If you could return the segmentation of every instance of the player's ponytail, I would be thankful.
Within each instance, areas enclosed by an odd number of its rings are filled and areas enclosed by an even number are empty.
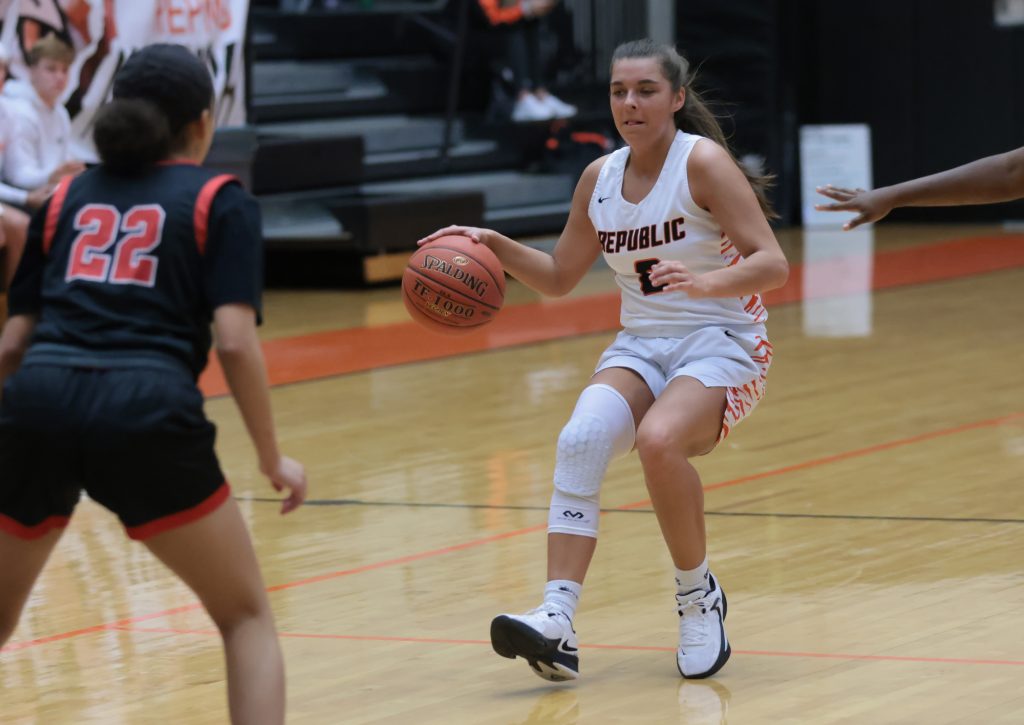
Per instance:
[[[116,173],[125,174],[136,173],[167,157],[171,151],[173,136],[166,116],[151,102],[136,98],[119,98],[111,101],[100,109],[95,120],[93,136],[100,158],[105,166]]]
[[[671,46],[657,43],[649,39],[641,39],[620,44],[613,53],[611,64],[623,59],[634,58],[654,58],[659,61],[663,73],[674,92],[683,87],[686,91],[684,105],[675,115],[676,126],[683,131],[709,138],[727,151],[747,178],[766,217],[770,219],[778,218],[767,197],[767,192],[774,182],[774,175],[756,174],[737,161],[717,118],[693,86],[694,76],[690,71],[690,63]]]

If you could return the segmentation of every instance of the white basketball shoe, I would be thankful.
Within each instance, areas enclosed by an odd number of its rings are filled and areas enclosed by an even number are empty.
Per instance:
[[[563,101],[552,94],[548,93],[539,99],[550,112],[554,118],[564,119],[565,118],[570,118],[576,115],[578,111],[577,107]]]
[[[490,631],[492,646],[496,653],[507,658],[514,659],[518,656],[526,660],[535,674],[546,680],[557,682],[577,679],[579,675],[578,641],[570,620],[561,610],[550,604],[543,604],[537,608],[520,615],[502,614],[492,620]]]
[[[731,650],[724,628],[724,621],[727,611],[727,600],[715,577],[709,573],[709,591],[700,589],[676,596],[679,618],[679,646],[677,652],[677,665],[681,676],[690,679],[699,679],[709,677],[718,671],[730,657]]]
[[[549,120],[555,117],[552,109],[538,97],[531,93],[527,93],[518,99],[513,107],[512,118],[513,122],[525,122],[544,121]]]

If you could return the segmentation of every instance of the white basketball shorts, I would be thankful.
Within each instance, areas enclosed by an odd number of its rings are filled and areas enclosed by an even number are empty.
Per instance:
[[[622,331],[603,353],[594,372],[614,367],[620,367],[632,370],[642,377],[657,399],[672,379],[683,375],[695,378],[708,387],[726,387],[726,407],[719,442],[754,409],[764,394],[767,374],[773,352],[763,326],[753,325],[744,330],[713,326],[698,329],[678,338],[658,337],[639,337]]]

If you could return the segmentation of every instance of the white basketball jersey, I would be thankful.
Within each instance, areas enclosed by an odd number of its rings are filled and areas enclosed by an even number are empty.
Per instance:
[[[589,206],[589,216],[598,234],[605,260],[614,271],[616,281],[621,290],[621,325],[630,334],[645,337],[676,337],[696,327],[761,324],[768,318],[759,295],[737,298],[690,299],[686,293],[678,291],[664,292],[650,284],[649,270],[658,260],[678,260],[697,275],[737,264],[742,258],[709,212],[698,207],[690,194],[687,172],[687,161],[694,144],[704,137],[677,131],[659,177],[647,196],[638,205],[627,201],[621,196],[624,173],[630,151],[627,146],[612,153],[602,167]]]

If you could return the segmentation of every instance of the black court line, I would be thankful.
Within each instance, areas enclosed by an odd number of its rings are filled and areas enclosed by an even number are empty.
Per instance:
[[[1016,524],[1024,524],[1024,519],[971,517],[947,517],[833,514],[789,513],[785,512],[743,512],[705,511],[705,516],[806,519],[864,521],[892,521],[915,522]],[[416,502],[369,501],[354,499],[337,499],[335,500],[308,500],[302,505],[309,506],[351,506],[461,509],[546,511],[550,508],[546,506],[467,504]],[[601,513],[636,513],[651,514],[655,512],[652,508],[636,508],[630,509],[602,508]],[[257,497],[239,497],[237,501],[247,501],[263,503],[280,503],[280,499]]]

